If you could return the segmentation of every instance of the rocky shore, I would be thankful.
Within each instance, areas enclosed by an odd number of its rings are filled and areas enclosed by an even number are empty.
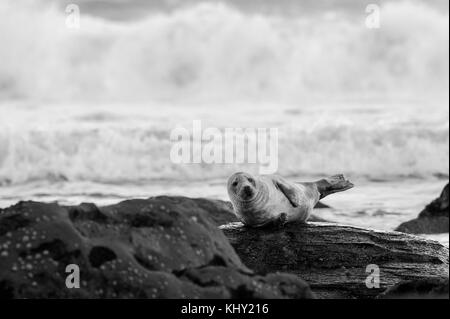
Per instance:
[[[386,298],[410,295],[448,297],[449,249],[436,242],[397,232],[384,232],[321,222],[312,222],[306,225],[291,224],[281,229],[248,229],[237,223],[229,203],[215,200],[160,196],[144,200],[129,200],[112,206],[98,207],[92,203],[69,207],[35,202],[22,202],[0,211],[0,298]],[[77,265],[80,270],[80,289],[66,288],[67,265]],[[376,265],[380,270],[378,287],[367,288],[367,265]]]
[[[424,234],[449,233],[449,183],[444,188],[440,196],[425,207],[423,211],[419,214],[417,218],[406,222],[397,227],[396,230],[402,232],[416,234]]]
[[[221,227],[244,264],[259,273],[270,273],[281,271],[295,274],[305,280],[318,298],[375,298],[387,289],[403,281],[414,280],[427,280],[431,278],[448,279],[449,267],[448,261],[449,257],[448,249],[437,242],[426,240],[418,237],[396,232],[384,232],[348,226],[327,223],[291,224],[281,229],[269,231],[245,228],[240,222]],[[372,274],[376,275],[379,283],[371,282],[367,284],[367,280]]]

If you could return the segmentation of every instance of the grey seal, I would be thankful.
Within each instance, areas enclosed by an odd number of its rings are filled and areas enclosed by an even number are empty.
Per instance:
[[[254,227],[261,227],[273,223],[279,225],[283,225],[288,222],[306,222],[315,206],[319,200],[331,194],[347,190],[355,186],[341,174],[322,179],[315,182],[295,183],[288,181],[280,176],[276,175],[267,175],[253,176],[249,173],[239,172],[232,175],[227,182],[228,194],[232,203],[236,216],[247,226]]]

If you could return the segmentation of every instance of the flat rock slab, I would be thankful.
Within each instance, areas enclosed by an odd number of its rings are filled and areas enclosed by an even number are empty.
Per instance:
[[[312,290],[319,298],[373,298],[401,281],[435,278],[449,281],[449,249],[437,242],[398,232],[385,232],[327,223],[289,224],[281,229],[253,229],[244,227],[241,223],[232,223],[221,227],[221,228],[241,259],[247,266],[260,273],[270,273],[278,271],[288,272],[297,275],[309,283]],[[379,288],[368,288],[365,281],[377,266],[379,270]]]
[[[34,202],[24,202],[0,211],[0,298],[309,298],[313,296],[307,284],[293,274],[269,274],[262,276],[257,275],[243,264],[223,234],[217,227],[204,207],[209,205],[187,198],[158,197],[145,200],[130,200],[114,205],[100,208],[92,204],[86,204],[70,207]],[[80,270],[80,289],[69,289],[66,285],[66,266],[76,264]]]

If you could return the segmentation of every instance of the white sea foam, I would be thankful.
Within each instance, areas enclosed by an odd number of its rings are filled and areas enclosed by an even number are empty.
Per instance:
[[[81,29],[73,30],[65,28],[65,14],[63,9],[33,1],[3,1],[0,5],[0,44],[0,98],[25,97],[36,99],[97,99],[208,100],[253,100],[301,102],[309,97],[388,96],[400,96],[414,99],[433,98],[448,98],[448,14],[423,3],[407,2],[386,3],[381,9],[382,27],[376,31],[364,27],[365,11],[359,16],[334,15],[296,16],[283,17],[259,13],[245,13],[221,3],[201,3],[169,12],[154,12],[142,20],[131,22],[114,22],[82,14]]]
[[[80,117],[71,115],[66,117],[53,112],[51,120],[45,112],[40,119],[39,110],[11,125],[4,121],[0,133],[0,180],[4,183],[24,183],[35,180],[46,180],[93,181],[115,183],[149,180],[194,180],[222,178],[237,170],[246,170],[257,172],[258,165],[194,164],[175,164],[170,159],[170,150],[173,145],[170,139],[170,130],[180,123],[189,130],[193,123],[188,120],[181,122],[186,113],[181,113],[178,118],[168,112],[158,116],[153,112],[147,115],[140,113],[138,118],[132,119],[119,116],[95,113],[91,116]],[[275,124],[279,131],[279,173],[285,175],[319,175],[343,172],[353,175],[375,178],[420,177],[429,177],[433,175],[448,175],[449,139],[448,121],[417,123],[413,121],[385,123],[390,117],[369,121],[362,116],[346,115],[330,115],[330,119],[319,117],[316,113],[293,115],[273,112],[270,119],[276,119],[277,123],[263,122],[254,124],[261,127],[269,127]],[[225,124],[208,121],[224,128],[231,121],[224,119]],[[231,117],[239,111],[226,108]],[[2,113],[8,115],[17,111]]]
[[[237,169],[254,170],[252,166],[178,165],[170,161],[170,130],[183,119],[188,126],[195,119],[208,120],[217,127],[276,127],[280,129],[279,173],[290,175],[314,175],[341,172],[378,178],[401,176],[430,176],[434,174],[448,175],[449,142],[448,119],[448,13],[419,2],[393,2],[381,7],[382,27],[378,30],[368,30],[364,25],[365,11],[359,16],[336,15],[286,16],[242,11],[220,3],[201,3],[168,12],[154,12],[139,21],[118,22],[82,15],[80,30],[66,29],[64,10],[33,1],[0,1],[0,184],[14,184],[40,180],[98,181],[116,183],[127,181],[166,179],[188,180],[223,177]],[[375,112],[369,105],[378,100]],[[26,101],[19,108],[14,100]],[[193,110],[200,105],[204,106],[203,112]],[[348,101],[353,101],[354,111],[349,108]],[[141,105],[138,111],[132,111],[135,104]],[[165,109],[168,103],[175,111]]]

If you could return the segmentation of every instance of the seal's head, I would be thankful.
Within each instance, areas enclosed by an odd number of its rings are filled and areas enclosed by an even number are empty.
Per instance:
[[[250,227],[258,227],[263,225],[272,220],[270,213],[266,208],[267,201],[269,200],[269,189],[265,183],[261,176],[255,177],[247,173],[240,172],[232,175],[228,180],[228,193],[233,206],[234,212],[241,222]]]
[[[227,187],[230,198],[233,202],[236,200],[242,202],[252,201],[256,196],[258,192],[258,188],[257,181],[253,176],[247,173],[239,172],[234,174],[229,178]]]

